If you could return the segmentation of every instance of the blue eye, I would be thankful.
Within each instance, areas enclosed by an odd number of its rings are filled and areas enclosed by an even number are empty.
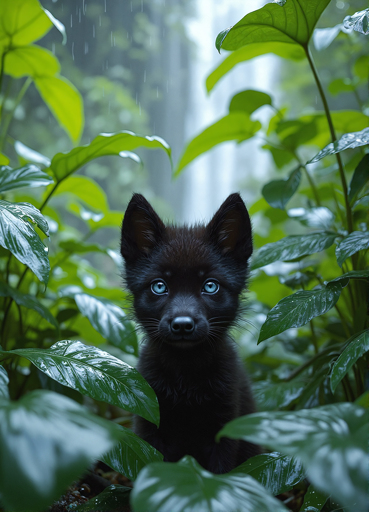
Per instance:
[[[202,291],[209,294],[214,294],[218,292],[219,288],[219,283],[215,281],[211,280],[209,280],[204,283]]]
[[[163,281],[159,280],[157,281],[156,281],[151,284],[151,288],[152,292],[158,295],[162,295],[168,293],[168,289],[166,283]]]

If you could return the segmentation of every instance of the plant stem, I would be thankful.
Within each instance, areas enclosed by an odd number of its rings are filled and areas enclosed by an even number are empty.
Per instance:
[[[283,379],[286,383],[292,380],[298,375],[304,371],[310,366],[320,357],[331,352],[331,355],[334,356],[336,355],[339,356],[341,352],[334,352],[335,349],[342,349],[342,344],[336,344],[338,345],[333,345],[325,349],[324,349],[317,354],[316,354],[310,359],[304,363],[298,368],[292,372],[289,376]]]
[[[317,206],[321,206],[321,204],[319,196],[318,191],[312,178],[306,167],[307,166],[302,165],[300,166],[304,169],[311,188],[316,202]]]
[[[22,100],[24,95],[26,92],[32,81],[32,80],[29,76],[26,81],[24,83],[14,103],[14,105],[11,111],[8,115],[3,127],[2,132],[0,139],[0,151],[2,150],[10,125],[13,119],[14,113],[16,109]]]

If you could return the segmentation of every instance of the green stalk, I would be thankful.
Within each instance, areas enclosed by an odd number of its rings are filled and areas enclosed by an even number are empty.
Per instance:
[[[24,83],[14,103],[14,105],[11,111],[8,115],[3,127],[2,132],[0,139],[0,151],[2,151],[3,147],[11,122],[12,122],[15,110],[18,106],[22,100],[28,88],[32,82],[32,80],[29,76],[26,81]]]

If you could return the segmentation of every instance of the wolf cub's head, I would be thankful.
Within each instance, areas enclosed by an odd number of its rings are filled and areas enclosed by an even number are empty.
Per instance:
[[[191,227],[166,226],[145,198],[139,194],[134,194],[127,208],[122,227],[121,252],[125,262],[125,271],[126,283],[134,298],[134,307],[136,315],[152,342],[165,342],[176,347],[192,347],[205,342],[213,344],[221,338],[236,318],[239,302],[239,295],[245,286],[249,259],[252,253],[252,240],[250,219],[246,208],[239,194],[232,194],[224,202],[208,224]]]

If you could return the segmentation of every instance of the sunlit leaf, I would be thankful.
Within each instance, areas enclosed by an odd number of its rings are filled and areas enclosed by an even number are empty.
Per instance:
[[[308,164],[317,162],[328,155],[332,155],[347,149],[351,149],[365,145],[369,144],[369,128],[365,128],[358,132],[348,133],[344,134],[341,138],[334,142],[329,144],[310,160],[307,162]]]
[[[129,509],[123,507],[129,507],[129,499],[132,488],[119,485],[110,485],[95,497],[91,499],[86,503],[78,506],[75,512],[121,512]]]
[[[348,197],[351,204],[354,202],[357,196],[365,185],[369,182],[369,153],[364,155],[364,156],[356,167],[350,183]]]
[[[342,403],[292,412],[271,411],[244,416],[231,421],[219,432],[217,437],[227,437],[246,440],[300,459],[307,471],[307,477],[318,490],[330,494],[352,512],[367,509],[369,501],[368,485],[369,473],[369,456],[367,451],[369,420],[369,411],[350,403]]]
[[[331,391],[334,393],[339,383],[360,357],[362,357],[365,353],[369,351],[369,329],[357,335],[355,335],[348,340],[347,345],[345,349],[334,363],[330,377],[331,381]]]
[[[28,45],[30,46],[17,47],[7,52],[5,57],[4,70],[6,73],[16,78],[27,76],[34,78],[42,76],[53,76],[60,71],[60,66],[59,62],[52,52],[35,45]]]
[[[314,486],[310,484],[308,489],[304,497],[304,501],[302,507],[299,512],[320,512],[325,504],[328,498],[327,494],[319,492]]]
[[[193,138],[186,147],[180,158],[175,171],[176,177],[180,171],[199,156],[208,151],[218,144],[228,141],[242,142],[252,137],[261,127],[260,121],[252,121],[249,116],[242,112],[233,112],[222,118],[203,130],[200,134]]]
[[[308,209],[300,208],[295,208],[288,210],[288,216],[297,220],[303,224],[309,227],[316,228],[325,229],[329,230],[334,222],[335,218],[334,214],[331,210],[325,207],[313,207]]]
[[[48,234],[48,229],[47,222],[38,210],[32,205],[28,203],[11,203],[0,199],[0,223],[2,227],[0,231],[0,245],[7,249],[21,262],[28,266],[43,283],[47,284],[49,275],[50,267],[46,248],[31,224],[37,225],[45,234]]]
[[[74,401],[55,392],[38,390],[28,393],[15,403],[0,398],[0,489],[2,504],[9,510],[16,512],[38,512],[45,509],[96,459],[112,448],[116,440],[117,430],[113,423],[93,415]]]
[[[40,164],[46,167],[50,167],[50,159],[38,152],[28,147],[19,141],[15,141],[14,148],[17,154],[27,162],[31,162],[36,164]]]
[[[53,179],[48,175],[42,171],[37,166],[30,164],[23,167],[15,169],[8,167],[0,167],[0,192],[1,194],[7,191],[24,187],[34,187],[45,186],[53,183]]]
[[[11,45],[12,47],[19,46],[25,46],[43,37],[52,27],[52,23],[42,8],[38,0],[13,0],[10,2],[0,2],[0,18],[2,22],[0,26],[0,45]]]
[[[321,232],[305,234],[303,235],[292,235],[284,238],[276,242],[270,243],[265,245],[256,252],[252,258],[251,267],[252,270],[256,269],[277,261],[288,261],[307,255],[313,254],[324,250],[331,246],[336,238],[336,234]]]
[[[343,24],[346,29],[352,29],[365,35],[369,35],[369,9],[365,9],[365,10],[357,12],[351,16],[346,16],[343,21]]]
[[[242,111],[249,115],[261,107],[265,105],[272,105],[272,101],[271,96],[263,92],[255,90],[245,90],[233,96],[230,103],[229,108],[229,112]]]
[[[139,415],[156,424],[159,422],[159,411],[157,399],[154,392],[142,376],[132,367],[107,353],[93,346],[87,346],[78,341],[68,341],[64,340],[56,343],[49,349],[34,348],[13,350],[6,353],[22,356],[31,361],[37,368],[56,381],[94,399],[115,405]]]
[[[130,430],[119,425],[119,442],[115,445],[113,449],[103,456],[101,460],[114,470],[124,475],[131,480],[135,480],[143,467],[152,462],[161,462],[163,458],[162,454],[145,441],[139,437]]]
[[[367,249],[369,246],[369,232],[354,231],[344,238],[336,248],[336,253],[337,261],[340,267],[342,267],[343,262],[349,257],[359,251]]]
[[[2,153],[0,151],[0,165],[4,166],[8,165],[10,161],[8,157],[7,157]]]
[[[287,180],[274,180],[268,183],[264,186],[262,190],[262,194],[265,199],[272,207],[277,208],[283,209],[287,203],[295,193],[299,185],[301,178],[301,171],[299,166],[298,168],[291,172]]]
[[[3,366],[0,365],[0,400],[3,399],[7,399],[9,398],[9,394],[8,389],[9,379],[6,371]]]
[[[109,212],[109,207],[107,197],[105,191],[100,187],[96,181],[89,177],[85,176],[70,176],[67,180],[63,180],[55,191],[54,196],[66,193],[73,194],[90,206],[95,209],[102,212]]]
[[[339,299],[342,289],[340,284],[335,284],[317,289],[304,291],[299,291],[283,299],[273,308],[269,312],[266,320],[261,329],[258,342],[259,343],[292,327],[299,327],[304,325],[314,318],[323,314],[331,309]]]
[[[325,49],[330,46],[330,45],[335,39],[341,31],[341,25],[339,24],[333,27],[323,28],[316,28],[313,33],[313,42],[316,50],[320,51]]]
[[[292,44],[297,44],[306,47],[313,32],[315,26],[320,16],[328,4],[330,0],[289,0],[285,2],[269,3],[255,11],[248,14],[232,27],[223,31],[217,36],[216,45],[219,52],[221,48],[228,50],[236,50],[241,47],[251,43],[282,42]]]
[[[135,512],[229,512],[281,512],[287,511],[286,507],[268,493],[264,487],[251,477],[242,473],[214,474],[203,469],[192,457],[186,456],[177,463],[154,463],[147,466],[140,472],[131,495],[131,503]]]

